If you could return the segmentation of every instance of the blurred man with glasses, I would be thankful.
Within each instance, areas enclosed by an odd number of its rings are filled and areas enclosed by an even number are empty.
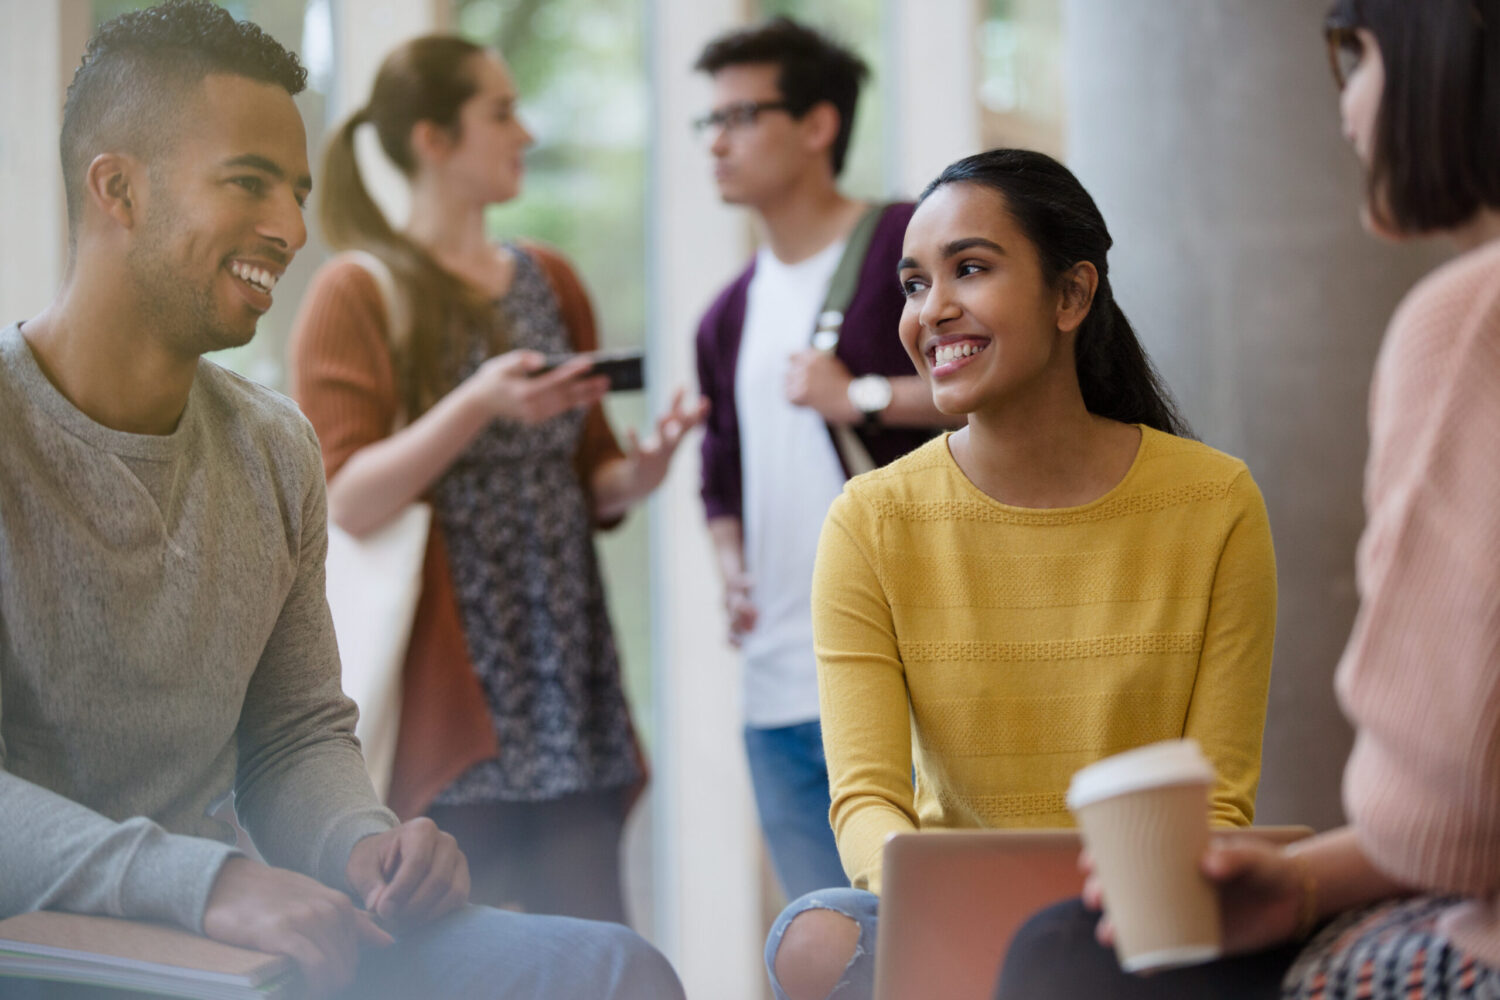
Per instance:
[[[828,777],[823,755],[809,602],[813,561],[824,516],[849,476],[912,451],[944,423],[895,333],[903,303],[895,275],[911,204],[871,205],[845,195],[837,185],[848,152],[859,88],[869,71],[856,55],[791,19],[779,18],[758,27],[725,34],[708,44],[695,65],[713,79],[714,105],[695,125],[709,145],[721,198],[753,212],[763,244],[748,267],[719,294],[700,322],[697,349],[701,393],[712,402],[703,444],[703,499],[724,587],[731,640],[742,652],[746,746],[760,819],[777,876],[789,897],[847,882],[828,821]],[[851,243],[852,294],[830,314],[830,287]]]

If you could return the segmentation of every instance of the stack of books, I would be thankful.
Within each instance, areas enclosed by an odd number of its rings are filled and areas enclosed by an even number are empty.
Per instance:
[[[270,1000],[291,996],[300,979],[289,959],[234,947],[172,927],[105,917],[43,911],[28,913],[0,921],[0,976],[122,989],[169,997],[200,998],[204,1000]],[[4,979],[0,977],[0,995],[4,994]]]

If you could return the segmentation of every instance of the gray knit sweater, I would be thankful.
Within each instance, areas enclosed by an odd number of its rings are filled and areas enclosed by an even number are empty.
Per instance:
[[[0,918],[39,907],[163,920],[197,930],[219,866],[233,853],[231,831],[206,815],[232,791],[240,821],[268,861],[345,889],[344,868],[354,842],[397,822],[373,795],[352,731],[356,709],[340,692],[337,650],[324,592],[327,511],[318,446],[309,424],[288,400],[205,361],[200,365],[179,427],[167,437],[121,433],[98,425],[70,404],[43,375],[17,326],[0,330]]]

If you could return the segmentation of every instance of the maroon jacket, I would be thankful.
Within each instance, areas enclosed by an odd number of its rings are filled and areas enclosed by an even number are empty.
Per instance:
[[[754,262],[722,291],[702,317],[696,339],[700,392],[711,402],[702,443],[702,494],[707,518],[743,516],[741,453],[735,394],[736,370],[747,305],[747,291],[754,273]],[[896,275],[906,226],[915,207],[908,202],[888,205],[877,223],[854,296],[846,312],[835,354],[855,376],[874,374],[896,377],[916,374],[897,334],[898,323],[904,302]],[[855,429],[877,465],[885,465],[931,439],[933,430],[875,427]],[[807,331],[809,345],[813,329]]]

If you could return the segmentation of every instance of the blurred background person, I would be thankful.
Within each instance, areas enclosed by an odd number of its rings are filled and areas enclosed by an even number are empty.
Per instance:
[[[357,537],[377,529],[413,500],[427,497],[435,508],[420,600],[403,681],[402,717],[389,801],[400,816],[426,813],[457,838],[470,860],[476,901],[624,922],[618,850],[623,821],[646,773],[625,700],[592,537],[595,527],[614,523],[662,482],[677,444],[701,415],[676,399],[648,441],[619,448],[598,404],[608,385],[578,358],[543,373],[546,357],[591,350],[597,343],[592,309],[578,279],[561,255],[537,244],[490,241],[484,229],[484,208],[518,195],[531,136],[517,116],[518,95],[507,67],[494,53],[454,36],[427,36],[405,43],[383,61],[367,105],[344,124],[328,148],[320,183],[320,219],[330,244],[374,253],[390,272],[410,329],[392,332],[376,277],[350,254],[333,259],[315,277],[292,336],[292,388],[322,442],[332,520]],[[354,153],[354,131],[367,122],[411,185],[411,218],[401,233],[391,227],[366,190]]]
[[[1370,392],[1365,528],[1356,562],[1361,608],[1336,676],[1336,692],[1357,733],[1342,785],[1349,824],[1283,850],[1252,844],[1211,846],[1202,867],[1219,888],[1227,960],[1141,979],[1122,973],[1111,950],[1112,928],[1075,901],[1045,910],[1021,930],[1012,946],[997,993],[1003,998],[1295,998],[1475,998],[1500,996],[1500,690],[1500,518],[1492,502],[1500,487],[1495,445],[1500,438],[1500,3],[1495,0],[1339,0],[1329,12],[1325,30],[1341,97],[1343,129],[1367,175],[1361,218],[1371,234],[1393,241],[1442,235],[1460,252],[1407,294],[1385,333]],[[1093,909],[1107,902],[1090,883],[1084,898]]]
[[[828,774],[822,747],[809,600],[818,533],[829,505],[857,467],[835,440],[835,429],[852,429],[873,463],[882,465],[920,445],[945,423],[902,349],[896,330],[902,300],[892,276],[911,204],[873,207],[839,190],[865,65],[855,54],[786,17],[758,26],[717,37],[703,50],[695,66],[712,77],[714,106],[696,125],[709,141],[718,191],[725,202],[750,209],[764,242],[751,264],[719,294],[700,322],[696,345],[701,394],[711,403],[702,448],[702,497],[723,584],[730,634],[743,662],[744,739],[760,822],[779,882],[790,897],[846,880],[828,821]],[[872,210],[874,230],[833,350],[813,348],[813,335],[852,230]]]

